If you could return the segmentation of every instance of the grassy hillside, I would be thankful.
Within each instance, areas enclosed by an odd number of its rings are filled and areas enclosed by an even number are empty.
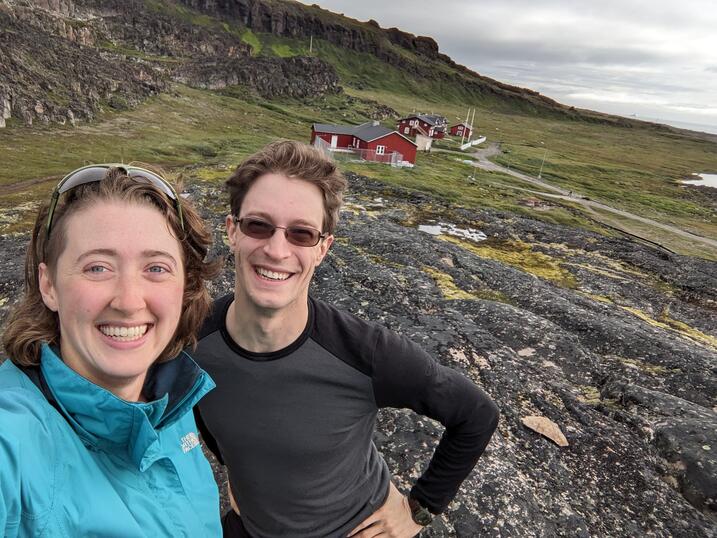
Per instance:
[[[467,107],[477,107],[475,129],[503,151],[493,158],[497,163],[536,176],[544,159],[542,178],[550,183],[589,198],[711,238],[717,238],[716,198],[678,183],[693,172],[717,172],[717,142],[704,136],[686,134],[633,121],[604,119],[603,115],[569,116],[463,83],[470,78],[468,73],[387,42],[383,43],[414,66],[423,66],[434,73],[428,80],[411,70],[391,67],[372,55],[342,48],[317,38],[311,52],[335,66],[346,93],[301,102],[293,100],[264,101],[246,88],[232,87],[214,92],[177,85],[172,93],[152,98],[135,109],[119,112],[107,108],[95,123],[80,123],[77,127],[37,125],[25,128],[12,119],[0,133],[0,185],[16,184],[39,178],[53,178],[87,162],[136,160],[164,165],[191,180],[219,181],[245,156],[277,137],[308,141],[311,122],[359,123],[367,120],[373,102],[393,107],[400,115],[415,111],[441,113],[453,121],[464,120]],[[633,221],[584,209],[575,203],[545,198],[551,205],[540,212],[523,206],[520,201],[535,194],[536,186],[502,173],[480,171],[463,162],[468,155],[435,152],[419,155],[416,168],[399,170],[379,165],[341,163],[341,168],[403,186],[436,194],[460,206],[485,207],[528,214],[538,219],[616,233],[599,222],[616,226],[684,253],[717,259],[717,252]],[[239,37],[257,55],[288,57],[309,54],[309,41],[253,31],[234,21],[222,21],[171,3],[153,0],[148,7],[181,20]],[[29,204],[47,194],[54,178],[43,183],[26,184],[19,192],[0,187],[2,207],[14,210],[13,216],[0,218],[0,231],[18,231],[28,224],[17,212],[18,202]],[[167,58],[113,44],[102,45],[146,61],[168,62]],[[457,150],[458,142],[447,138],[440,147]]]

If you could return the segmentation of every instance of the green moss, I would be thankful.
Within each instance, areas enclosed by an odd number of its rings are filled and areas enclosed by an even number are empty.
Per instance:
[[[194,168],[187,172],[189,176],[211,183],[220,183],[227,180],[231,172],[230,170],[224,167],[209,167],[206,166],[202,167]]]
[[[499,241],[487,241],[477,244],[451,236],[440,235],[439,239],[455,244],[481,257],[491,259],[520,269],[537,277],[554,282],[564,287],[571,288],[577,288],[577,283],[573,275],[563,268],[559,261],[545,254],[533,251],[530,245],[519,240]]]
[[[480,289],[472,292],[473,298],[508,304],[512,304],[512,301],[501,292],[496,290],[486,289]]]
[[[275,56],[282,57],[291,57],[298,55],[294,51],[289,45],[283,44],[274,44],[271,46],[271,50]]]
[[[434,279],[444,298],[451,300],[460,300],[458,299],[469,300],[476,299],[476,296],[459,288],[454,282],[452,277],[450,275],[427,266],[422,266],[422,271],[429,275]]]
[[[241,36],[241,40],[251,46],[252,50],[252,54],[256,55],[260,53],[262,49],[262,44],[258,37],[248,28]]]

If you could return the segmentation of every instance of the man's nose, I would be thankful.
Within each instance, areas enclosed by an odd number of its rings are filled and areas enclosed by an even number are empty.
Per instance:
[[[274,259],[283,259],[291,255],[291,246],[286,237],[284,228],[276,228],[272,236],[267,239],[264,247],[264,251],[267,256]]]

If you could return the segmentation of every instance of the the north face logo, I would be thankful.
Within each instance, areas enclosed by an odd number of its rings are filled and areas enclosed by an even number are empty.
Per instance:
[[[181,447],[183,452],[186,453],[194,448],[199,445],[199,440],[198,435],[194,432],[190,432],[181,438]]]

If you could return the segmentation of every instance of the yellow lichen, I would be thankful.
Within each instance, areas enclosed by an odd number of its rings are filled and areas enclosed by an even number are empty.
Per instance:
[[[642,311],[633,307],[621,306],[621,308],[629,312],[652,326],[675,332],[682,336],[711,347],[717,349],[717,338],[699,331],[680,321],[671,318],[665,315],[661,316],[662,321],[658,321]]]
[[[608,297],[594,294],[587,292],[578,292],[582,295],[601,303],[612,304],[614,303],[614,301]]]
[[[465,291],[456,286],[451,276],[428,266],[423,266],[422,270],[434,279],[444,298],[449,300],[466,299],[471,300],[477,298],[472,294]]]
[[[590,405],[594,405],[600,403],[600,394],[599,390],[595,387],[587,385],[578,385],[577,387],[581,394],[577,396],[577,400]]]
[[[568,271],[562,268],[559,262],[554,258],[542,253],[533,251],[531,245],[519,240],[497,241],[488,241],[478,244],[446,235],[441,235],[437,238],[457,245],[481,257],[490,259],[516,267],[534,276],[554,282],[564,287],[573,288],[577,287],[577,283],[573,275]]]
[[[671,373],[679,373],[681,369],[670,369],[663,366],[651,364],[637,359],[630,359],[622,357],[616,357],[622,364],[636,369],[642,372],[652,375],[663,375]]]

